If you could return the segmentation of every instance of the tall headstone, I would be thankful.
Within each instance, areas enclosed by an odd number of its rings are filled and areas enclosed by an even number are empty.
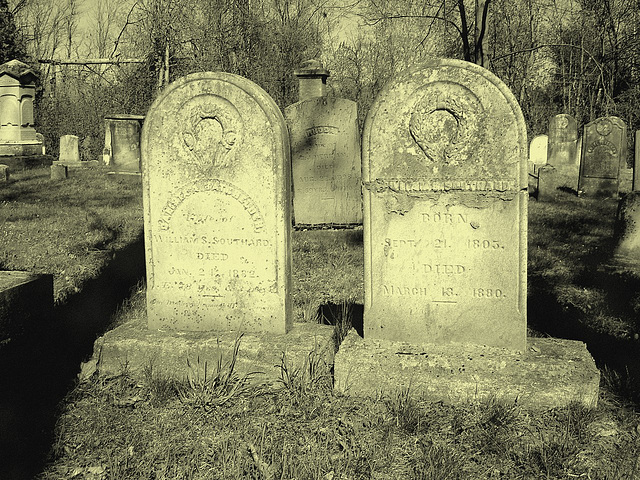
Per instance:
[[[583,140],[579,182],[578,188],[584,196],[601,197],[610,197],[617,198],[619,185],[620,169],[626,167],[627,136],[627,127],[620,118],[613,116],[600,118],[584,126]]]
[[[324,96],[301,97],[300,101],[285,108],[285,115],[289,128],[292,154],[293,196],[294,220],[297,225],[338,224],[353,224],[362,223],[360,138],[357,121],[357,103],[347,99],[328,97]],[[303,87],[303,83],[316,81],[322,86],[322,77],[329,74],[320,64],[295,71],[300,79],[300,95],[323,94],[327,93],[324,89]]]
[[[111,115],[105,117],[105,145],[104,150],[106,153],[108,162],[105,161],[112,171],[126,173],[137,173],[141,172],[140,135],[144,116],[134,115]]]
[[[17,60],[12,60],[0,66],[0,156],[9,156],[42,155],[42,142],[37,139],[34,127],[34,109],[35,87],[37,76],[28,65]]]
[[[60,137],[59,152],[59,158],[58,162],[61,164],[71,164],[80,162],[79,147],[79,138],[74,135],[64,135]]]
[[[554,200],[565,191],[577,192],[579,171],[579,155],[577,125],[575,118],[567,114],[560,114],[551,118],[549,122],[549,132],[547,156],[547,166],[538,170],[538,200]]]
[[[188,75],[167,87],[149,109],[142,131],[143,190],[147,276],[147,307],[149,328],[167,330],[225,330],[284,333],[290,329],[292,321],[290,300],[291,264],[290,228],[290,163],[287,127],[277,106],[261,88],[248,80],[232,74],[207,72]]]
[[[334,361],[335,388],[348,395],[367,396],[407,389],[411,395],[431,401],[463,403],[492,399],[528,407],[546,408],[578,402],[594,407],[598,397],[599,373],[583,342],[554,339],[526,339],[527,181],[527,138],[523,115],[514,96],[496,76],[477,65],[457,60],[439,59],[401,73],[382,90],[368,113],[363,138],[365,288],[364,339],[351,329],[341,344]]]
[[[363,138],[364,231],[365,267],[365,338],[442,344],[451,342],[480,344],[523,350],[526,342],[527,180],[527,140],[525,123],[519,106],[513,95],[499,79],[485,69],[458,60],[438,60],[408,71],[390,83],[378,96],[367,117]]]

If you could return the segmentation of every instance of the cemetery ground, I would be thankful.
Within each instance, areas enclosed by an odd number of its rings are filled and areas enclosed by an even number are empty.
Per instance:
[[[3,243],[0,258],[4,268],[54,273],[56,305],[54,324],[42,327],[41,334],[0,349],[2,378],[1,431],[11,431],[11,439],[2,438],[3,464],[28,464],[41,479],[206,478],[393,478],[574,478],[611,479],[640,477],[639,362],[636,319],[640,308],[640,276],[631,269],[610,267],[616,202],[568,197],[557,203],[529,203],[528,318],[531,335],[549,335],[586,341],[603,374],[599,404],[593,411],[576,406],[538,412],[492,401],[458,407],[412,399],[406,391],[382,392],[377,400],[351,398],[332,393],[330,372],[311,356],[305,371],[288,371],[285,358],[278,390],[249,384],[234,374],[232,359],[206,367],[191,359],[195,374],[191,381],[177,381],[161,376],[150,366],[142,377],[133,376],[124,365],[120,375],[73,384],[81,361],[91,352],[92,341],[113,323],[145,320],[145,287],[140,283],[121,308],[118,303],[143,274],[141,185],[126,178],[105,178],[103,172],[74,172],[66,182],[50,183],[47,170],[12,175],[12,182],[0,192]],[[293,233],[293,296],[295,321],[330,321],[340,337],[351,324],[362,329],[362,230],[299,230]]]

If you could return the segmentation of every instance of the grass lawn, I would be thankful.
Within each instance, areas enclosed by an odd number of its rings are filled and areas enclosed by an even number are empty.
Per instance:
[[[634,377],[606,367],[606,355],[599,361],[604,370],[599,407],[591,411],[575,406],[534,413],[521,410],[518,406],[491,402],[458,407],[412,399],[402,390],[377,399],[355,399],[332,393],[330,371],[319,369],[284,376],[280,391],[246,385],[224,366],[206,381],[178,382],[147,371],[143,378],[133,377],[124,367],[121,376],[91,380],[77,386],[63,401],[48,465],[41,479],[214,479],[218,478],[295,479],[464,479],[487,478],[524,479],[605,479],[640,478],[640,420],[637,413]],[[570,198],[557,204],[529,203],[529,320],[532,334],[543,335],[566,331],[574,338],[608,338],[635,349],[636,276],[614,274],[601,267],[610,259],[616,202]],[[362,302],[362,231],[294,231],[293,240],[295,321],[318,321],[320,305],[332,303],[345,308]],[[144,316],[144,285],[121,310],[119,322]]]
[[[116,251],[140,238],[142,234],[142,190],[139,178],[115,176],[108,176],[101,170],[88,169],[70,170],[69,179],[61,181],[51,181],[48,167],[11,173],[10,183],[0,186],[0,270],[26,270],[36,273],[54,273],[54,296],[57,302],[62,302],[70,295],[79,291],[87,280],[96,276]]]

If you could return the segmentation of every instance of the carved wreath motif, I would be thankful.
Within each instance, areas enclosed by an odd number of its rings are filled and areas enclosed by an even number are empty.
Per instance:
[[[185,113],[182,134],[184,145],[191,154],[195,156],[203,170],[209,174],[213,168],[229,166],[233,159],[233,154],[242,139],[243,122],[234,106],[224,98],[214,95],[202,95],[193,98],[183,107]]]
[[[417,101],[410,118],[409,125],[409,131],[413,139],[431,162],[440,162],[456,164],[465,159],[465,150],[469,148],[470,139],[477,129],[477,116],[482,109],[480,102],[470,91],[460,85],[442,82],[427,87],[427,93]]]

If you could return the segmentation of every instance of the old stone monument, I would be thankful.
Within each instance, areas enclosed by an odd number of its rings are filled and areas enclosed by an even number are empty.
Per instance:
[[[60,137],[59,150],[59,158],[58,162],[61,164],[67,165],[76,163],[80,163],[79,146],[79,138],[74,135],[64,135]]]
[[[32,69],[26,64],[17,60],[12,60],[0,66],[0,156],[3,162],[14,168],[22,168],[30,166],[51,164],[51,159],[43,157],[43,145],[34,128],[34,103],[36,82],[38,77]]]
[[[51,180],[62,180],[68,178],[68,167],[65,165],[59,164],[55,164],[50,166],[50,176]]]
[[[618,197],[620,170],[626,166],[627,137],[627,127],[620,118],[613,116],[600,118],[584,126],[579,182],[578,188],[582,195],[596,197]]]
[[[287,131],[278,108],[264,91],[241,77],[219,73],[191,75],[177,82],[156,100],[148,113],[143,132],[145,231],[147,259],[147,309],[150,328],[193,330],[235,329],[239,331],[284,333],[291,328],[290,283],[290,173]]]
[[[136,115],[110,115],[105,118],[105,134],[104,161],[111,171],[118,173],[141,173],[141,167],[140,138],[144,116]]]
[[[365,275],[364,340],[352,330],[342,344],[335,360],[335,381],[337,390],[356,395],[373,395],[381,390],[409,387],[427,398],[461,401],[493,395],[545,407],[576,400],[591,404],[597,400],[599,374],[583,343],[574,341],[562,347],[536,339],[534,351],[542,355],[529,354],[526,335],[527,187],[527,141],[525,124],[519,105],[507,87],[489,71],[463,61],[442,59],[405,71],[387,85],[377,97],[368,114],[363,135],[363,178]],[[576,364],[586,368],[576,384],[574,374]],[[543,378],[538,378],[541,360],[545,365]],[[566,367],[567,358],[576,358],[570,369]],[[549,374],[555,382],[546,381]]]
[[[533,138],[529,146],[529,173],[536,175],[539,168],[542,166],[547,164],[548,136],[546,135],[539,135]]]
[[[302,368],[312,351],[331,364],[333,360],[333,327],[315,324],[294,324],[291,309],[291,196],[290,151],[286,123],[275,102],[257,84],[233,74],[208,72],[191,74],[170,84],[153,103],[146,116],[141,141],[147,285],[147,323],[126,324],[109,332],[95,342],[93,360],[83,366],[84,375],[94,371],[112,375],[126,359],[132,369],[139,371],[151,362],[158,369],[174,376],[195,375],[194,368],[235,359],[235,371],[239,374],[252,372],[252,379],[275,381],[280,378],[279,366],[284,356],[290,368]],[[240,338],[240,353],[234,358],[234,344]]]
[[[296,73],[299,79],[300,101],[285,108],[285,116],[289,127],[292,157],[294,221],[296,225],[339,224],[357,224],[362,222],[360,140],[357,121],[357,104],[351,100],[326,96],[326,78],[329,74],[318,61],[308,61]]]
[[[634,154],[633,175],[632,190],[636,191],[640,190],[640,130],[635,131],[634,144]]]
[[[573,116],[566,114],[560,114],[551,118],[549,122],[549,135],[547,157],[547,165],[538,170],[538,200],[554,200],[565,191],[571,191],[576,192],[578,187],[579,165],[579,156],[577,122]]]

